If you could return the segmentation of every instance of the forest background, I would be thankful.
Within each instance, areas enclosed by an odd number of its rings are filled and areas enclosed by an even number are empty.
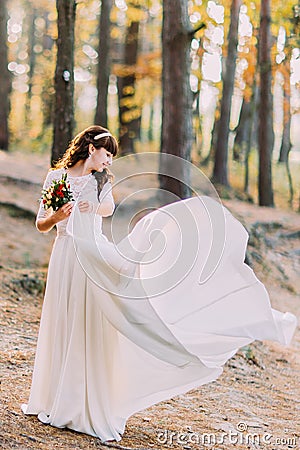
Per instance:
[[[263,205],[299,209],[300,115],[299,2],[295,0],[279,1],[240,1],[164,0],[87,0],[78,2],[58,0],[2,0],[0,8],[0,100],[2,107],[0,115],[0,146],[3,150],[42,153],[52,153],[52,161],[61,155],[74,133],[96,122],[106,126],[120,138],[121,154],[145,152],[169,152],[190,160],[213,180],[223,197],[231,196],[232,188],[239,197]],[[172,71],[182,85],[187,84],[188,93],[172,92]],[[174,59],[174,52],[188,53],[187,59]],[[183,139],[171,131],[177,128]],[[183,95],[188,108],[184,111]],[[184,116],[191,115],[191,124]]]
[[[223,204],[243,223],[249,234],[246,261],[266,287],[273,307],[281,311],[290,311],[300,319],[300,207],[300,89],[300,0],[230,0],[216,1],[194,0],[28,0],[0,0],[0,357],[1,375],[0,448],[54,449],[58,448],[183,449],[182,442],[159,442],[162,431],[210,433],[215,436],[237,431],[239,423],[246,424],[246,431],[256,436],[272,436],[273,448],[299,448],[299,417],[300,330],[298,326],[291,345],[286,347],[274,342],[256,342],[241,349],[226,365],[223,375],[214,382],[140,412],[129,419],[121,445],[112,443],[104,444],[91,436],[41,425],[35,417],[24,416],[19,406],[28,400],[50,252],[56,231],[40,235],[34,225],[42,181],[50,165],[66,148],[70,139],[79,131],[94,123],[107,125],[120,141],[120,155],[134,155],[130,164],[115,160],[111,171],[133,169],[138,174],[148,174],[147,158],[139,157],[146,152],[156,155],[171,153],[191,162],[211,179],[221,196]],[[127,232],[137,210],[143,212],[157,204],[149,197],[147,188],[167,188],[181,197],[188,195],[183,185],[143,175],[144,196],[137,199],[130,194],[141,191],[141,178],[137,176],[113,188],[117,207],[113,216],[103,220],[103,232],[109,237],[112,227],[115,235]],[[237,444],[226,442],[217,446],[222,450],[237,449]],[[251,448],[265,448],[254,442]],[[239,448],[249,448],[248,444],[238,444]],[[124,198],[131,200],[122,208]],[[197,448],[192,444],[183,448]]]

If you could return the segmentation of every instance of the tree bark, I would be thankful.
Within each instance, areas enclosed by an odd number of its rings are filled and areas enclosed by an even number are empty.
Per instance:
[[[259,202],[259,206],[274,206],[272,182],[272,155],[274,142],[273,119],[272,77],[271,58],[270,4],[270,0],[265,0],[261,2],[261,11],[259,37],[259,56],[260,78],[260,90],[259,121],[258,128],[259,140],[258,144],[259,150],[259,175],[258,180]]]
[[[54,132],[51,161],[52,165],[56,161],[62,157],[72,138],[74,123],[74,108],[73,104],[74,84],[74,32],[76,5],[76,0],[56,0],[58,18],[57,60],[55,74],[55,97],[54,120]]]
[[[0,149],[4,150],[8,150],[9,146],[9,131],[8,120],[10,109],[11,77],[8,68],[8,60],[7,37],[7,22],[8,18],[7,11],[7,0],[2,0],[0,4],[0,106]]]
[[[285,60],[283,64],[283,126],[283,131],[280,152],[279,158],[278,162],[288,162],[288,156],[292,146],[291,141],[291,95],[290,72],[290,55],[288,55]]]
[[[232,0],[231,7],[231,18],[228,37],[228,53],[226,61],[225,72],[223,75],[223,92],[221,104],[221,112],[217,140],[213,173],[212,180],[223,185],[228,186],[228,147],[229,131],[231,108],[231,103],[234,86],[236,64],[238,37],[239,13],[241,4],[241,0]]]
[[[210,145],[208,154],[205,157],[201,163],[201,165],[205,167],[208,166],[211,161],[214,161],[217,138],[220,115],[221,99],[218,95],[218,97],[215,108],[214,115],[214,120],[212,128],[211,133]]]
[[[111,28],[110,15],[112,7],[112,0],[102,0],[101,5],[101,11],[99,25],[99,36],[98,57],[97,80],[97,103],[95,117],[95,123],[108,128],[108,123],[107,109],[108,105],[108,91],[111,62],[110,53],[111,43],[110,30]]]
[[[42,133],[44,133],[47,128],[52,125],[53,121],[53,116],[55,95],[53,87],[54,81],[52,78],[46,76],[46,78],[42,85],[42,102],[43,120]],[[49,19],[49,12],[44,11],[43,15],[45,22],[45,32],[42,38],[43,51],[47,52],[52,50],[54,45],[54,41],[51,35],[50,26],[51,28],[51,23]]]
[[[247,101],[243,97],[241,110],[238,124],[236,128],[236,133],[234,141],[233,152],[233,159],[238,162],[242,161],[243,157],[245,154],[245,148],[247,144],[249,133],[249,129],[251,126],[250,117],[251,119],[251,101]]]
[[[38,15],[36,8],[30,8],[31,10],[28,15],[29,15],[28,19],[29,23],[28,36],[29,61],[29,67],[30,67],[28,75],[29,79],[28,82],[28,86],[27,99],[25,107],[25,121],[28,126],[30,122],[31,103],[32,95],[33,81],[34,71],[35,73],[36,55],[34,49],[36,43],[35,26],[35,21]]]
[[[250,101],[249,122],[249,126],[247,129],[245,152],[244,165],[245,169],[244,186],[244,192],[247,193],[249,192],[249,160],[252,147],[257,144],[257,132],[255,124],[257,99],[258,95],[257,76],[255,75],[253,80],[252,93]]]
[[[149,121],[148,134],[148,140],[149,142],[153,142],[154,140],[154,116],[155,118],[154,109],[154,104],[152,103],[151,102],[150,107]]]
[[[188,165],[184,161],[190,161],[193,140],[192,111],[193,96],[190,86],[190,45],[193,34],[189,22],[187,2],[183,0],[163,0],[163,26],[162,35],[163,57],[162,90],[163,94],[162,105],[161,159],[160,164],[160,189],[185,199],[191,195]],[[182,159],[167,158],[168,154],[174,155]],[[169,201],[166,193],[164,202]]]
[[[136,79],[134,67],[137,64],[138,46],[139,22],[132,21],[127,30],[124,51],[124,64],[126,73],[128,70],[128,75],[118,76],[119,117],[120,125],[119,138],[121,154],[123,155],[135,152],[134,142],[138,135],[141,113],[140,107],[136,104],[135,97],[135,81]]]
[[[202,159],[203,137],[202,123],[201,119],[200,104],[200,90],[201,88],[199,86],[199,91],[194,96],[194,100],[192,100],[196,103],[195,108],[193,113],[194,117],[193,121],[194,125],[195,132],[194,135],[194,143],[195,141],[197,159],[200,161]]]

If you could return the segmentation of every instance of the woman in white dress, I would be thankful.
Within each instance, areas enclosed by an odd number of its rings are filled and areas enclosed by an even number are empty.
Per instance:
[[[296,325],[296,317],[288,312],[284,314],[271,308],[268,295],[263,285],[244,261],[248,235],[245,229],[223,206],[208,198],[195,197],[167,205],[152,212],[139,221],[128,236],[116,246],[101,233],[102,217],[113,215],[115,206],[112,191],[112,177],[107,168],[117,152],[117,141],[104,127],[91,126],[76,136],[55,170],[50,170],[44,184],[45,188],[66,173],[75,202],[69,202],[55,212],[46,212],[41,202],[36,223],[39,232],[47,232],[56,225],[57,235],[50,259],[30,396],[28,405],[21,405],[24,413],[37,415],[42,422],[58,427],[65,427],[98,437],[103,441],[121,439],[128,417],[141,409],[214,380],[221,374],[225,363],[241,347],[257,339],[272,339],[287,345],[292,338]],[[209,227],[221,211],[226,218],[226,238],[222,255],[216,269],[205,281],[199,282],[199,275],[207,260],[212,238]],[[160,257],[148,264],[144,264],[150,252],[147,246],[151,240],[152,248],[159,249],[162,241],[152,233],[159,228],[171,238]],[[179,258],[180,263],[172,273],[169,269],[177,258],[178,228],[183,236],[188,235],[187,252]],[[199,226],[198,232],[204,237],[199,248],[194,252],[196,240],[187,218],[190,216]],[[188,271],[183,265],[193,252],[193,263]],[[177,229],[173,228],[169,215],[176,218]]]

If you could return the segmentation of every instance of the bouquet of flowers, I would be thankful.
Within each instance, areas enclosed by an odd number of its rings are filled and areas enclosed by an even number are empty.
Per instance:
[[[69,183],[67,183],[67,174],[64,174],[60,180],[53,180],[51,184],[48,189],[43,189],[41,195],[40,201],[43,203],[45,211],[51,208],[55,211],[65,204],[73,200],[72,192],[71,192]]]

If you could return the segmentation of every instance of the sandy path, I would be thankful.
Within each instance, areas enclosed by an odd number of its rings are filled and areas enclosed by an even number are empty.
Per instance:
[[[129,420],[121,446],[133,449],[169,448],[184,449],[275,449],[300,448],[300,429],[298,420],[300,413],[300,333],[299,326],[291,346],[286,348],[277,343],[257,342],[242,350],[228,362],[221,377],[215,382],[152,407],[135,415]],[[25,417],[20,410],[20,404],[28,398],[46,274],[46,267],[54,234],[41,235],[36,232],[33,218],[12,217],[12,211],[0,206],[0,240],[1,250],[0,271],[1,341],[0,346],[1,368],[1,380],[0,447],[5,448],[32,449],[82,449],[105,448],[96,438],[65,430],[60,430],[40,424],[35,417]],[[300,320],[300,258],[300,237],[289,239],[283,237],[299,230],[300,216],[295,213],[263,208],[233,200],[224,202],[229,208],[249,229],[255,222],[278,223],[280,227],[273,229],[262,229],[249,248],[249,254],[256,274],[267,286],[274,308],[295,313]],[[34,212],[36,207],[35,203],[45,171],[45,157],[38,157],[33,166],[31,156],[5,155],[0,154],[0,192],[2,201],[17,203]],[[24,192],[24,187],[16,185],[8,189],[8,185],[1,183],[1,178],[12,174],[37,183]],[[129,211],[117,225],[121,228],[128,225]],[[104,225],[109,230],[110,221]],[[206,438],[202,433],[211,433]]]

